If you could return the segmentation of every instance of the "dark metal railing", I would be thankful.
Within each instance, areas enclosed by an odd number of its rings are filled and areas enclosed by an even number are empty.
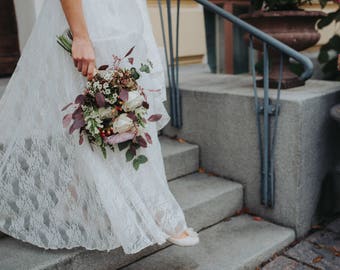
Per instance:
[[[283,56],[285,55],[294,59],[303,66],[304,70],[300,78],[302,80],[307,80],[313,75],[313,65],[310,59],[274,38],[221,8],[207,0],[194,0],[205,8],[229,21],[249,34],[250,60],[251,70],[253,81],[257,130],[258,130],[258,145],[260,154],[261,176],[261,201],[264,206],[269,207],[274,207],[275,203],[275,149],[280,106],[280,98],[283,67]],[[172,23],[171,16],[171,0],[166,0],[168,13],[168,25],[170,59],[167,57],[169,86],[170,90],[170,94],[172,122],[173,126],[180,128],[182,126],[181,99],[178,83],[178,33],[179,11],[180,1],[177,0],[177,21],[176,44],[176,50],[174,54]],[[274,101],[269,98],[269,49],[274,49],[280,52],[280,61],[279,78],[276,97]],[[258,91],[256,81],[255,59],[254,48],[254,38],[263,42],[263,100],[261,103]],[[163,29],[163,34],[164,44],[166,44],[166,40],[161,0],[159,0],[159,4]],[[166,55],[168,55],[168,48],[166,48]],[[273,119],[273,126],[270,124]],[[263,116],[263,121],[260,120]]]
[[[180,10],[180,0],[176,0],[176,33],[175,46],[173,40],[173,31],[171,9],[171,1],[166,1],[168,24],[168,29],[169,49],[167,43],[165,27],[162,5],[162,0],[158,0],[158,4],[159,8],[161,23],[162,30],[163,42],[165,50],[166,63],[168,68],[167,73],[170,92],[170,106],[171,120],[172,126],[178,128],[182,128],[182,118],[181,101],[181,97],[179,87],[179,66],[178,62],[179,56],[179,22],[180,18],[179,14]]]

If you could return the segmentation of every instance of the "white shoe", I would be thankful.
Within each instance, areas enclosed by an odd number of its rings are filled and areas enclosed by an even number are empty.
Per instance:
[[[168,241],[174,244],[179,246],[186,247],[193,246],[199,244],[199,237],[197,232],[195,232],[192,228],[188,228],[186,232],[189,235],[183,238],[176,238],[172,237],[168,238]]]

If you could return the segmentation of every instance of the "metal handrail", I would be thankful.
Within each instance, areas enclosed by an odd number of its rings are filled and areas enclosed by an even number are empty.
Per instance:
[[[301,82],[307,80],[313,75],[313,64],[310,59],[276,39],[228,12],[215,4],[207,0],[194,0],[198,3],[215,14],[229,21],[249,34],[250,60],[253,85],[256,119],[256,123],[258,134],[258,142],[261,171],[261,203],[267,207],[274,207],[275,203],[275,150],[279,116],[280,100],[283,72],[283,56],[285,55],[294,59],[304,67],[304,71],[300,77]],[[170,58],[167,57],[168,73],[171,107],[172,123],[174,127],[181,128],[182,124],[181,95],[178,83],[178,48],[179,18],[179,8],[180,0],[177,0],[176,54],[174,53],[172,24],[171,13],[171,0],[166,0],[168,14],[168,25]],[[278,50],[280,53],[280,66],[276,100],[269,99],[269,48]],[[263,102],[261,102],[257,90],[254,48],[254,38],[263,42]],[[158,0],[160,10],[164,44],[166,48],[166,41],[164,23],[162,12],[162,0]],[[271,122],[273,122],[273,128],[271,128]],[[260,120],[263,114],[263,121]],[[272,121],[271,117],[274,117],[274,121]],[[167,55],[167,47],[165,54]]]
[[[211,2],[207,0],[193,0],[195,1],[214,13],[228,20],[260,40],[266,43],[272,47],[275,48],[290,57],[294,59],[298,62],[304,66],[304,71],[300,77],[301,80],[308,80],[313,74],[314,66],[312,62],[309,58],[305,56],[283,43],[264,32],[253,26],[249,24],[232,14],[227,12],[222,8]]]
[[[227,12],[222,8],[207,0],[195,0],[195,1],[214,13],[229,21],[246,32],[250,35],[251,63],[252,67],[253,87],[255,100],[256,122],[258,133],[258,145],[260,154],[261,168],[261,203],[267,207],[274,207],[275,203],[275,150],[278,124],[280,103],[280,97],[283,68],[283,55],[293,58],[304,67],[304,71],[300,77],[300,80],[304,81],[309,79],[312,76],[314,67],[312,62],[309,58],[305,56],[264,32],[251,25],[237,17]],[[274,106],[269,97],[269,55],[268,51],[269,47],[276,49],[280,52],[280,71],[277,91],[277,95]],[[263,42],[263,85],[264,93],[262,106],[260,103],[256,83],[256,74],[254,60],[254,37]],[[271,116],[274,116],[274,121],[273,134],[271,137]],[[263,113],[263,130],[262,127],[260,117]]]

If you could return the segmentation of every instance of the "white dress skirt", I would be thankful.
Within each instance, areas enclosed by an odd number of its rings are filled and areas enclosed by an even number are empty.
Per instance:
[[[122,246],[126,253],[135,253],[150,245],[164,243],[168,237],[181,234],[187,227],[183,212],[170,191],[166,179],[157,130],[163,127],[169,119],[163,104],[165,97],[165,81],[160,56],[152,32],[145,0],[83,0],[83,7],[90,35],[95,49],[97,66],[111,63],[113,54],[123,57],[131,47],[136,46],[134,51],[135,65],[149,58],[154,63],[154,70],[140,82],[145,89],[163,89],[157,93],[153,92],[147,93],[150,106],[150,114],[158,113],[163,115],[161,122],[148,124],[148,131],[153,139],[153,144],[145,149],[141,150],[150,160],[135,171],[130,163],[126,162],[124,152],[110,152],[105,160],[100,150],[92,151],[88,144],[79,145],[77,135],[69,135],[62,125],[63,114],[61,109],[83,91],[86,80],[75,69],[71,58],[56,42],[56,36],[62,33],[68,26],[59,0],[46,0],[33,31],[15,71],[0,102],[0,231],[20,240],[48,249],[83,247],[90,250],[110,250]]]

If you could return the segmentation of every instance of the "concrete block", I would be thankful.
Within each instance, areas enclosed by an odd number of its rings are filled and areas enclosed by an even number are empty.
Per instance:
[[[197,171],[199,166],[199,146],[188,143],[181,143],[177,141],[164,136],[159,136],[164,162],[167,179],[170,180],[192,173]]]
[[[77,249],[69,251],[62,250],[56,251],[47,251],[32,246],[11,238],[0,239],[0,269],[13,270],[34,270],[38,269],[51,270],[66,270],[70,269],[75,270],[83,270],[94,269],[98,270],[111,269],[116,269],[120,267],[125,266],[162,248],[169,246],[169,242],[161,247],[156,245],[143,250],[139,254],[125,255],[122,249],[119,248],[109,252],[87,251],[83,249]],[[170,187],[185,213],[189,225],[199,230],[212,225],[220,221],[242,207],[242,202],[243,194],[241,185],[224,179],[202,174],[195,174],[195,175],[184,177],[170,182]]]
[[[167,248],[135,263],[123,269],[126,270],[138,270],[142,269],[155,270],[207,270],[219,270],[224,269],[233,270],[254,269],[264,261],[268,259],[275,253],[279,251],[294,240],[295,235],[293,230],[284,228],[264,221],[258,222],[248,216],[233,217],[229,222],[224,222],[200,232],[200,244],[196,246],[188,248],[173,246]]]
[[[164,133],[170,136],[176,135],[200,146],[200,152],[201,166],[208,170],[241,183],[245,186],[245,202],[252,212],[283,225],[293,227],[300,237],[308,232],[314,222],[314,218],[318,203],[322,182],[333,169],[335,160],[339,130],[335,122],[329,117],[329,110],[332,106],[340,101],[340,86],[337,82],[315,81],[308,81],[306,86],[284,91],[281,96],[281,107],[278,128],[275,166],[276,170],[276,206],[272,209],[267,209],[260,204],[260,164],[253,92],[251,78],[243,75],[220,75],[203,73],[201,74],[189,74],[180,79],[180,87],[182,91],[183,127],[178,130],[169,126],[165,128]],[[276,98],[276,90],[270,90],[270,98]],[[259,95],[263,97],[263,90],[259,88]]]

